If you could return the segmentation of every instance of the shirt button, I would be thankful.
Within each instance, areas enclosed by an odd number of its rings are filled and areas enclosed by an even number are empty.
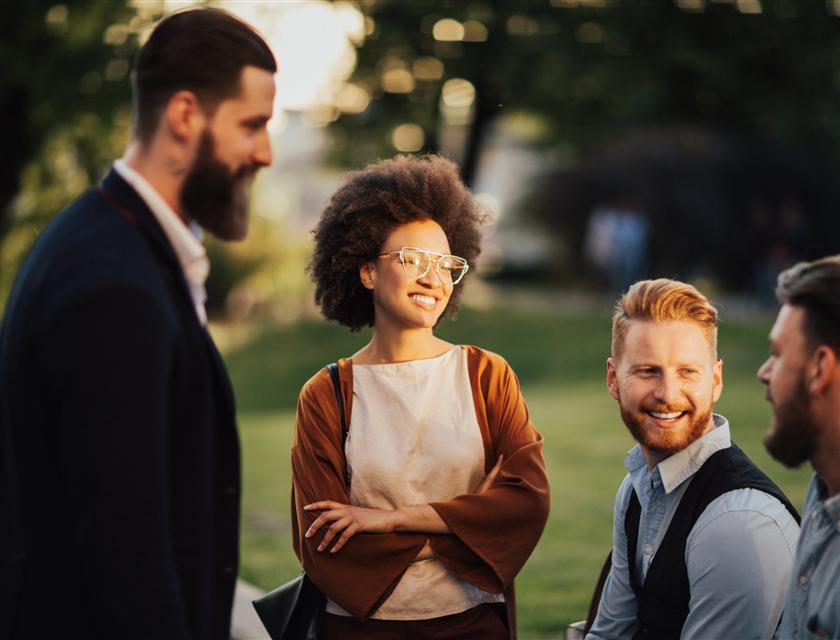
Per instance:
[[[644,554],[647,555],[652,555],[653,551],[652,546],[650,545],[646,545],[644,548]]]
[[[223,568],[223,572],[227,575],[233,575],[235,572],[233,567],[228,565]]]
[[[811,519],[816,519],[818,515],[818,511],[814,510],[811,514]]]
[[[232,496],[236,495],[237,492],[235,488],[231,486],[229,486],[224,489],[224,495],[228,496]]]
[[[800,585],[806,585],[808,582],[808,577],[807,575],[803,575],[799,577],[799,581]]]

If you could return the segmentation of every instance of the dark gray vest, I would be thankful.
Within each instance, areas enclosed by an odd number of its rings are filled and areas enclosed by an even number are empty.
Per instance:
[[[748,488],[758,489],[778,499],[799,523],[798,513],[778,487],[733,443],[731,447],[714,453],[694,475],[678,506],[673,518],[647,572],[643,585],[640,581],[635,561],[641,509],[636,492],[632,490],[625,520],[625,528],[628,544],[627,550],[630,581],[636,596],[639,630],[634,634],[633,639],[678,640],[689,611],[690,589],[685,561],[685,551],[687,538],[697,520],[709,504],[724,493],[737,489]]]

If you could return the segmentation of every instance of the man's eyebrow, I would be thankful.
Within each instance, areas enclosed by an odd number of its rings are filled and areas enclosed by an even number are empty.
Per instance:
[[[253,116],[250,116],[242,118],[241,122],[252,124],[263,124],[267,122],[271,117],[261,114]]]
[[[641,362],[629,365],[631,370],[644,369],[660,369],[664,367],[660,364],[649,362]],[[676,368],[682,368],[689,367],[697,369],[704,369],[703,363],[698,362],[687,361],[676,364]]]

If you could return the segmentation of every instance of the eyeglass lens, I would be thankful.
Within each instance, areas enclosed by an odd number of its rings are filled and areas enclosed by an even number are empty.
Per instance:
[[[411,277],[420,277],[426,274],[433,263],[433,259],[425,252],[407,249],[403,249],[402,254],[402,264],[407,275]],[[435,269],[443,282],[455,284],[463,277],[467,264],[453,256],[443,256],[434,260]]]

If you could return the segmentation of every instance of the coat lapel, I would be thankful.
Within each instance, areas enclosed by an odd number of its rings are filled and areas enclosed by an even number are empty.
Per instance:
[[[179,294],[189,306],[189,316],[195,320],[195,327],[200,331],[211,360],[217,384],[222,392],[219,399],[227,416],[228,421],[235,424],[235,408],[233,391],[222,359],[207,329],[200,324],[193,308],[193,301],[180,262],[162,228],[144,200],[115,170],[111,170],[100,185],[100,190],[108,201],[139,230],[151,245],[157,256],[172,273],[179,289]]]
[[[192,309],[193,303],[189,288],[181,265],[169,240],[143,198],[112,168],[101,184],[99,189],[105,199],[117,209],[118,213],[131,222],[141,233],[150,245],[159,259],[173,274],[179,290],[179,295],[184,296]]]

